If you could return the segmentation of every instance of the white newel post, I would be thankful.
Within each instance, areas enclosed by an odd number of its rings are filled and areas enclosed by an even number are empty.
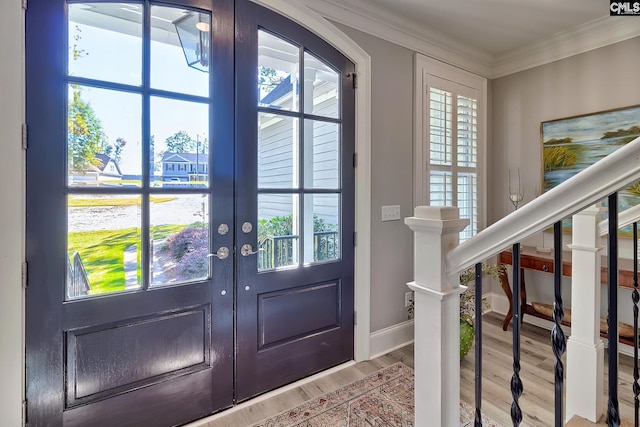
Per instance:
[[[414,350],[415,354],[415,427],[441,426],[450,427],[459,425],[460,408],[459,309],[459,295],[464,289],[456,282],[450,282],[446,275],[445,254],[459,244],[459,234],[470,222],[466,219],[460,219],[458,208],[452,207],[433,207],[421,206],[415,208],[414,217],[405,218],[405,222],[414,232],[414,281],[407,285],[415,292]]]
[[[577,415],[596,423],[602,414],[605,404],[603,384],[604,378],[604,345],[600,337],[601,261],[598,227],[600,209],[596,206],[592,206],[573,216],[572,245],[569,246],[572,251],[572,281],[571,292],[572,304],[571,334],[567,344],[566,420],[570,420],[572,416]]]

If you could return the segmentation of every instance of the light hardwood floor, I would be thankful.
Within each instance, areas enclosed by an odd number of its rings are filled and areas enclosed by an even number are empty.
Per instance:
[[[414,368],[413,344],[372,360],[358,363],[265,399],[257,399],[255,403],[249,402],[211,418],[192,424],[199,427],[244,427],[270,417],[318,396],[332,391],[399,361]],[[548,427],[554,424],[554,391],[553,354],[550,346],[550,331],[523,323],[521,341],[521,377],[525,390],[519,402],[523,412],[522,426]],[[490,312],[483,319],[483,412],[505,426],[511,425],[510,408],[512,401],[510,382],[512,375],[512,329],[505,332],[501,329],[502,316]],[[632,359],[620,354],[620,366],[619,397],[622,417],[633,419]],[[473,350],[461,363],[461,398],[470,404],[474,405],[474,359]]]

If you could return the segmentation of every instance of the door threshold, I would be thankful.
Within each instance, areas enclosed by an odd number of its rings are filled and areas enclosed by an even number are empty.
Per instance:
[[[297,381],[274,390],[265,393],[215,414],[192,422],[183,426],[186,427],[204,427],[210,422],[258,403],[271,398],[315,380],[352,366],[356,363],[354,359]]]

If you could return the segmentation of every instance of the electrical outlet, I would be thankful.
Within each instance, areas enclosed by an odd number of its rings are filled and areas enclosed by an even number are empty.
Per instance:
[[[387,221],[400,220],[401,216],[400,209],[400,205],[392,205],[390,206],[382,206],[382,214],[381,221]]]
[[[405,293],[405,308],[410,306],[411,302],[413,299],[413,291],[410,291]]]

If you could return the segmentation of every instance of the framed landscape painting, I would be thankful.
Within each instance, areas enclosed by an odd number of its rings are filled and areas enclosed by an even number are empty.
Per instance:
[[[541,130],[543,153],[543,191],[547,191],[595,163],[609,154],[633,140],[640,135],[640,105],[628,107],[585,115],[550,121],[541,123]],[[640,203],[640,184],[636,183],[619,192],[619,210],[622,211],[632,206]]]

